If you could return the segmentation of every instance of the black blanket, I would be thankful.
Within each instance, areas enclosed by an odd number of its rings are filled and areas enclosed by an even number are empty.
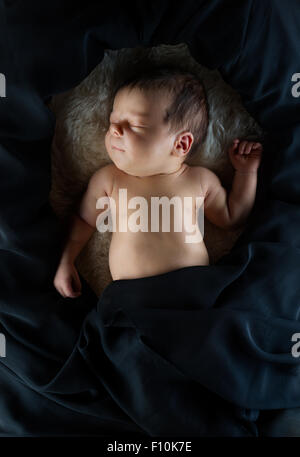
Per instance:
[[[52,1],[41,4],[32,0],[24,2],[9,0],[0,3],[0,72],[6,77],[6,97],[0,98],[1,252],[0,333],[6,337],[6,357],[0,358],[0,436],[81,435],[127,435],[258,436],[257,419],[264,410],[300,407],[299,358],[292,355],[292,335],[300,332],[299,314],[300,216],[300,98],[292,95],[292,75],[299,73],[300,7],[298,0],[280,1],[187,0],[176,9],[171,1],[134,2]],[[145,278],[112,282],[98,299],[82,278],[83,292],[78,299],[63,299],[54,288],[53,279],[60,255],[62,229],[49,204],[50,176],[50,147],[56,120],[45,104],[51,96],[75,86],[102,60],[103,50],[186,42],[195,58],[210,68],[218,68],[226,81],[239,91],[247,109],[268,133],[259,174],[256,202],[246,229],[231,252],[214,265],[183,268],[166,274]]]

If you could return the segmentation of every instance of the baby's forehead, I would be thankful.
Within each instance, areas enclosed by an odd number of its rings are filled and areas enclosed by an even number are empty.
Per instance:
[[[158,105],[164,109],[170,104],[170,95],[161,89],[156,89],[152,88],[148,89],[141,89],[138,87],[129,87],[125,86],[120,89],[115,95],[113,104],[116,109],[118,105],[124,105],[129,106],[131,101],[134,107],[134,111],[139,111],[138,107],[143,107],[142,111],[146,113],[152,111],[154,107],[157,109]]]

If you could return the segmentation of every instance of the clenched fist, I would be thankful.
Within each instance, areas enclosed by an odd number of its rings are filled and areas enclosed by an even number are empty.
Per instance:
[[[262,147],[261,143],[248,141],[240,141],[239,139],[235,139],[229,149],[229,157],[234,168],[239,171],[246,172],[256,172],[260,165],[263,147]]]
[[[56,272],[55,277],[53,283],[58,292],[64,297],[74,298],[78,297],[81,293],[81,284],[78,273],[74,264],[67,262],[63,262],[65,263],[60,263]]]

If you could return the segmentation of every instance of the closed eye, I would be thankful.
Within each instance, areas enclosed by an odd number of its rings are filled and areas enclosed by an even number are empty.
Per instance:
[[[135,125],[128,123],[129,126],[136,128],[147,128],[145,126],[137,125]]]
[[[131,125],[131,127],[138,128],[148,128],[145,126],[139,126]],[[116,124],[115,122],[110,121],[110,123],[111,125]]]

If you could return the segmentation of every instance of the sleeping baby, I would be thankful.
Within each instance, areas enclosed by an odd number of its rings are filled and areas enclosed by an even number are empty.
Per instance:
[[[113,280],[131,279],[157,275],[188,266],[209,265],[209,256],[203,240],[203,230],[199,221],[204,216],[214,224],[224,229],[231,230],[243,227],[255,201],[258,169],[261,161],[262,147],[260,143],[234,139],[228,150],[229,158],[235,170],[231,190],[227,193],[216,174],[204,167],[188,165],[185,160],[193,155],[206,136],[208,124],[208,105],[204,86],[197,76],[186,71],[164,66],[142,71],[119,85],[115,90],[113,106],[105,139],[105,146],[112,162],[98,170],[93,174],[70,222],[60,261],[54,279],[54,286],[63,297],[77,297],[81,292],[81,284],[75,265],[76,258],[95,230],[101,231],[110,230],[112,234],[109,252],[109,267]]]

